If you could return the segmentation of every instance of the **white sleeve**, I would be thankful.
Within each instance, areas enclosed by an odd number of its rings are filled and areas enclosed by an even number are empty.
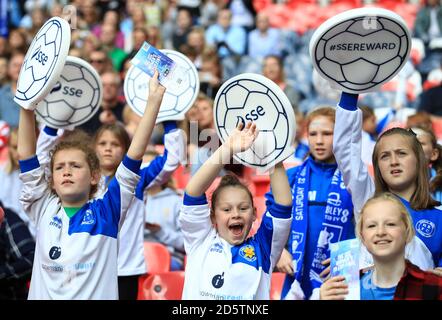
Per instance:
[[[374,184],[369,174],[366,166],[361,159],[361,146],[362,112],[358,109],[354,111],[345,109],[339,106],[336,109],[336,118],[334,127],[333,150],[338,167],[343,176],[343,180],[349,192],[352,196],[352,200],[354,207],[355,218],[357,218],[362,207],[369,198],[374,194],[375,190]]]
[[[185,250],[187,254],[190,254],[195,246],[205,240],[208,235],[213,228],[212,223],[210,217],[210,211],[208,203],[203,204],[187,205],[184,199],[184,202],[181,208],[179,219],[183,235],[184,241]]]
[[[125,219],[128,209],[131,204],[135,194],[135,188],[140,178],[137,172],[141,163],[141,161],[132,160],[126,155],[118,167],[114,178],[117,182],[111,181],[108,186],[108,190],[103,197],[104,201],[109,201],[113,207],[119,208],[120,212],[119,223],[119,230],[120,230]]]
[[[38,159],[41,167],[44,168],[46,178],[49,179],[50,175],[51,175],[50,166],[51,159],[50,155],[50,151],[52,150],[56,143],[59,137],[57,134],[57,129],[50,130],[51,134],[48,133],[46,127],[42,130],[41,130],[37,140],[36,149]]]
[[[24,210],[30,218],[37,226],[41,215],[48,205],[52,195],[49,185],[45,178],[44,168],[40,167],[38,162],[37,155],[32,158],[24,161],[20,161],[20,165],[22,173],[19,176],[23,184],[20,196],[20,201]]]

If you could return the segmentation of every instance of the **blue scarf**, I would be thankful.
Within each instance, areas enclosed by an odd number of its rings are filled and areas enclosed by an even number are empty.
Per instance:
[[[353,206],[351,198],[342,180],[342,175],[337,168],[334,173],[328,189],[327,203],[322,221],[322,225],[316,248],[310,248],[310,250],[315,250],[314,258],[311,266],[310,277],[313,288],[321,287],[322,281],[319,276],[320,272],[325,268],[320,263],[330,256],[329,243],[339,242],[348,232],[348,228],[352,227]],[[308,228],[308,194],[310,183],[311,167],[311,163],[308,159],[302,165],[296,176],[292,190],[294,206],[293,218],[290,239],[289,238],[290,247],[289,249],[293,257],[296,262],[295,279],[301,283],[303,270],[306,241],[306,235]]]

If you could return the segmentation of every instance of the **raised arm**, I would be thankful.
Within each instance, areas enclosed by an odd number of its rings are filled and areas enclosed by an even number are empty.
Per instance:
[[[270,174],[270,180],[272,191],[274,196],[275,202],[281,205],[290,206],[292,205],[292,199],[291,190],[286,172],[282,162],[280,162],[275,166],[273,171]]]
[[[27,110],[23,108],[20,108],[20,115],[18,133],[18,148],[17,148],[19,159],[22,160],[28,159],[36,154],[36,140],[35,125],[34,110]]]
[[[334,127],[333,144],[333,151],[338,167],[342,174],[345,185],[352,196],[355,217],[357,218],[362,207],[367,200],[373,195],[375,190],[373,181],[369,175],[366,165],[363,162],[361,156],[361,147],[362,113],[357,107],[358,95],[342,92],[341,99],[336,109],[336,118]]]
[[[228,163],[233,155],[244,151],[251,147],[259,132],[256,127],[256,124],[249,122],[243,130],[241,122],[235,130],[232,133],[229,137],[212,155],[200,168],[191,179],[188,184],[185,191],[190,196],[197,197],[202,195],[206,191],[223,167],[223,165]]]
[[[145,111],[141,120],[136,130],[134,135],[130,146],[127,153],[128,157],[134,160],[141,160],[144,154],[146,147],[149,142],[156,120],[158,114],[165,90],[165,87],[159,84],[158,79],[158,71],[156,71],[154,75],[149,82],[149,93],[148,102]]]

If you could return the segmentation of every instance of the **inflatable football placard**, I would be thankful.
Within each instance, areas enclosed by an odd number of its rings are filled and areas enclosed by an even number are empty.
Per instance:
[[[333,88],[350,93],[361,93],[375,91],[384,83],[393,78],[407,62],[411,48],[411,37],[405,21],[397,14],[389,10],[378,8],[360,8],[344,12],[333,17],[324,22],[314,33],[310,42],[310,54],[313,65],[320,75],[329,81]]]
[[[244,165],[258,169],[262,172],[268,170],[294,153],[294,140],[296,129],[295,115],[291,104],[287,97],[277,84],[262,75],[250,73],[245,73],[234,77],[225,82],[218,91],[214,103],[214,122],[217,133],[222,142],[226,141],[230,133],[240,123],[255,122],[259,131],[258,136],[251,148],[234,156],[235,159]]]
[[[68,56],[65,64],[62,73],[48,95],[38,104],[35,110],[38,120],[51,127],[56,128],[74,128],[88,121],[100,108],[103,92],[101,79],[97,71],[87,62],[82,59],[76,57]]]
[[[187,111],[191,108],[197,97],[199,92],[199,82],[198,73],[193,63],[184,55],[179,52],[172,50],[160,50],[172,59],[178,66],[177,70],[184,75],[180,76],[183,80],[180,84],[168,87],[164,95],[163,99],[156,122],[157,123],[170,120],[183,120]],[[129,69],[124,80],[124,93],[127,103],[135,113],[142,117],[146,106],[149,90],[149,75],[133,65]]]
[[[22,65],[17,83],[17,89],[15,94],[14,101],[22,107],[26,109],[33,110],[36,106],[51,90],[57,81],[63,69],[69,49],[71,35],[69,23],[65,20],[59,17],[55,17],[48,20],[39,30],[33,40],[27,52]]]

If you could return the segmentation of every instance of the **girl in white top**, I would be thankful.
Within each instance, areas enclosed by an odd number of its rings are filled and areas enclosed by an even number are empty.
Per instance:
[[[190,180],[186,188],[180,215],[180,221],[184,237],[185,250],[188,258],[185,273],[185,280],[182,299],[233,299],[237,300],[254,299],[269,299],[271,274],[288,238],[291,222],[291,211],[292,197],[284,167],[279,163],[270,174],[275,203],[268,207],[256,236],[247,238],[256,217],[252,196],[246,186],[242,185],[235,176],[228,175],[222,178],[220,184],[213,194],[211,208],[207,203],[205,192],[222,169],[224,164],[229,163],[232,155],[247,150],[253,143],[258,133],[255,124],[248,123],[241,132],[242,125],[233,131],[230,137],[215,151]]]
[[[144,239],[143,235],[144,223],[144,191],[167,181],[185,156],[185,140],[182,130],[177,129],[175,121],[163,121],[165,153],[155,158],[145,167],[140,170],[140,180],[137,186],[134,198],[129,208],[128,214],[118,236],[119,245],[118,250],[118,268],[119,300],[136,300],[138,293],[138,282],[139,276],[147,272],[144,254]],[[94,141],[95,150],[99,159],[102,174],[98,197],[105,193],[109,182],[116,172],[117,168],[129,146],[129,137],[123,126],[118,125],[104,125],[98,129]]]
[[[30,287],[29,299],[118,299],[117,272],[117,236],[125,217],[127,209],[132,201],[136,185],[139,179],[138,173],[144,151],[150,138],[165,90],[158,82],[158,73],[150,80],[148,105],[126,155],[113,180],[109,183],[108,190],[102,199],[90,200],[97,188],[100,178],[99,163],[94,151],[79,142],[66,141],[57,145],[53,152],[50,165],[51,175],[49,185],[45,179],[45,173],[35,154],[36,145],[34,111],[22,109],[20,115],[18,152],[22,174],[20,176],[24,184],[21,200],[26,212],[33,218],[37,226],[36,250]]]

